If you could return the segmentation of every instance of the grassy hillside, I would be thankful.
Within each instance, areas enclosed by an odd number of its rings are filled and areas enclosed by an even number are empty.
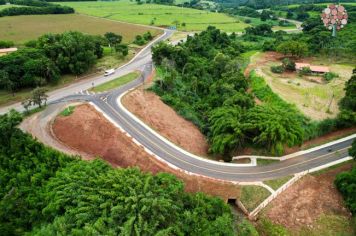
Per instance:
[[[89,15],[101,17],[114,20],[148,25],[163,26],[168,26],[175,25],[177,21],[179,24],[178,28],[181,30],[187,30],[191,31],[196,30],[204,30],[207,26],[212,25],[224,31],[241,31],[249,25],[242,22],[235,18],[219,13],[215,13],[187,8],[182,8],[174,6],[170,6],[153,4],[145,4],[139,5],[134,2],[130,2],[129,0],[121,0],[123,1],[111,2],[71,2],[59,3],[75,8],[76,12]],[[182,25],[184,22],[186,26]]]
[[[107,20],[86,16],[76,14],[66,15],[67,16],[59,15],[42,15],[20,16],[16,16],[4,17],[0,19],[0,39],[5,40],[10,40],[20,44],[30,40],[32,40],[46,33],[60,33],[71,30],[80,31],[85,33],[102,35],[109,31],[121,34],[124,42],[131,42],[137,34],[141,34],[149,30],[155,35],[159,34],[159,30],[156,30],[140,26]]]

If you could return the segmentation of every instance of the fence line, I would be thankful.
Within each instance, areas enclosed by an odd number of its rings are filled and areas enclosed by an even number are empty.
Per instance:
[[[297,181],[301,178],[308,173],[308,171],[304,171],[295,175],[295,176],[284,184],[278,189],[273,193],[266,199],[257,207],[249,214],[249,218],[253,218],[265,207],[281,193]]]

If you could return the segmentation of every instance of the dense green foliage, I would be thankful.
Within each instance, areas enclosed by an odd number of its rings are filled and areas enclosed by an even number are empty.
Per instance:
[[[345,94],[344,98],[340,101],[340,107],[343,109],[349,110],[356,111],[356,68],[351,78],[346,82],[345,89]]]
[[[162,80],[156,82],[153,90],[162,97],[163,101],[171,105],[182,115],[196,124],[208,137],[211,144],[210,152],[221,154],[228,160],[231,153],[248,145],[255,145],[259,147],[266,147],[274,154],[282,154],[284,145],[293,145],[300,144],[304,137],[301,115],[291,105],[280,102],[274,106],[263,107],[256,106],[252,96],[247,90],[249,86],[247,80],[242,74],[240,68],[241,61],[233,59],[246,49],[234,34],[229,36],[210,26],[206,31],[189,38],[186,42],[175,47],[161,43],[153,49],[153,59],[156,64],[161,66],[163,71]]]
[[[44,85],[48,83],[56,83],[60,78],[60,74],[70,73],[75,74],[81,74],[87,71],[96,61],[96,59],[101,57],[103,53],[100,40],[95,36],[85,35],[78,32],[68,32],[61,34],[50,34],[44,35],[37,40],[31,43],[32,48],[22,48],[17,51],[7,55],[0,57],[0,88],[10,91],[16,91],[23,88],[31,88]]]
[[[53,61],[62,73],[70,73],[78,75],[83,73],[87,71],[91,66],[93,66],[97,58],[101,58],[103,54],[103,49],[101,46],[101,41],[97,37],[83,34],[79,32],[68,32],[61,34],[47,34],[42,36],[38,39],[36,47],[43,50],[46,56]]]
[[[208,197],[203,194],[189,194],[184,192],[184,184],[171,175],[162,173],[154,176],[150,174],[141,172],[137,169],[114,169],[102,161],[98,160],[87,162],[65,155],[46,147],[21,131],[16,127],[23,119],[19,113],[13,111],[0,117],[0,230],[2,235],[23,235],[26,231],[31,235],[179,235],[233,235],[231,211],[228,206],[220,199]]]
[[[39,86],[47,83],[54,82],[58,81],[59,77],[59,71],[57,67],[53,61],[46,57],[41,49],[33,48],[25,48],[17,51],[8,55],[0,57],[0,74],[2,75],[0,78],[0,87],[9,91],[16,91],[22,88],[33,87]]]
[[[335,184],[338,190],[340,191],[344,198],[346,205],[350,210],[353,214],[356,214],[356,167],[352,167],[354,168],[352,170],[347,172],[343,172],[337,175],[335,180]]]
[[[57,170],[65,166],[70,162],[76,162],[76,160],[45,147],[31,138],[30,136],[24,134],[16,127],[21,121],[21,116],[15,112],[11,112],[6,115],[0,116],[0,186],[0,230],[3,235],[21,235],[25,232],[31,230],[32,226],[39,223],[43,218],[41,211],[46,206],[42,199],[43,187],[50,177],[54,176]]]
[[[11,41],[2,41],[4,40],[0,41],[0,48],[10,48],[14,46],[14,43]]]
[[[33,15],[54,14],[70,14],[75,12],[73,8],[56,4],[48,3],[46,1],[32,0],[10,0],[9,2],[12,4],[21,5],[27,7],[12,7],[6,8],[0,11],[0,17],[7,16],[28,15]]]
[[[351,126],[356,125],[356,68],[355,70],[354,68],[352,77],[346,82],[345,87],[345,95],[343,99],[341,100],[339,104],[341,112],[339,114],[337,119],[338,119],[339,126]]]

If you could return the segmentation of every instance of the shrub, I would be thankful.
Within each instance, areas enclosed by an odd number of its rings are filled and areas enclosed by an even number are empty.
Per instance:
[[[335,78],[339,77],[338,74],[332,72],[328,72],[323,75],[324,80],[328,82],[334,79]]]
[[[265,51],[275,51],[275,41],[266,41],[263,43],[262,50]]]
[[[0,48],[9,48],[14,46],[14,43],[11,41],[0,41]]]
[[[284,67],[280,65],[278,66],[271,66],[271,71],[274,73],[279,73],[279,74],[284,72]]]
[[[284,69],[290,71],[294,71],[296,70],[296,66],[294,61],[293,61],[288,58],[284,58],[282,61],[282,65]]]
[[[334,182],[337,188],[341,193],[342,194],[345,201],[346,205],[350,210],[352,214],[356,214],[356,187],[355,189],[356,181],[356,167],[352,167],[354,168],[351,171],[347,172],[343,172],[337,175]]]
[[[251,19],[245,19],[244,21],[246,24],[250,24],[251,23]]]
[[[143,34],[143,36],[144,40],[149,41],[153,39],[153,37],[150,31],[147,31],[147,32]]]
[[[134,39],[133,43],[138,45],[141,46],[145,44],[146,42],[144,38],[140,35],[138,35],[135,37],[135,41]]]
[[[299,75],[303,76],[306,75],[310,75],[312,72],[310,68],[311,67],[304,67],[299,71]]]

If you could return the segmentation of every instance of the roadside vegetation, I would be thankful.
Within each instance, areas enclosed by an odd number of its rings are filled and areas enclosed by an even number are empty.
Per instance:
[[[162,173],[155,175],[141,172],[137,169],[115,169],[104,162],[99,160],[88,162],[80,160],[76,157],[71,157],[58,152],[39,143],[29,135],[25,134],[16,127],[22,120],[21,114],[12,111],[7,114],[0,116],[0,172],[1,179],[0,202],[0,228],[3,235],[21,235],[28,233],[36,235],[69,234],[121,234],[125,235],[140,234],[152,235],[157,234],[214,235],[233,235],[232,216],[229,207],[220,199],[209,197],[201,193],[189,194],[184,192],[184,184],[171,175]]]
[[[133,72],[128,74],[110,81],[106,83],[96,86],[89,91],[98,92],[102,92],[109,91],[113,89],[117,88],[138,78],[138,76],[141,74],[138,72]]]
[[[31,40],[24,44],[26,45],[15,52],[0,57],[0,104],[3,105],[10,102],[21,101],[29,96],[31,90],[37,87],[42,87],[48,91],[56,89],[68,84],[89,74],[94,74],[109,68],[115,68],[133,56],[135,49],[133,49],[123,42],[123,36],[112,32],[107,32],[103,36],[95,35],[89,35],[74,31],[70,31],[60,34],[47,34],[43,35],[36,40]],[[143,37],[140,45],[144,44],[153,39],[153,35],[148,31],[138,36]],[[14,45],[13,41],[0,41],[0,46],[6,48]]]
[[[270,180],[264,181],[265,184],[269,186],[273,189],[276,190],[286,183],[291,179],[294,177],[292,176],[286,176],[281,178]]]
[[[261,204],[267,197],[271,195],[271,194],[266,188],[259,186],[251,185],[241,186],[241,195],[240,199],[243,204],[250,213],[252,211]]]
[[[74,112],[75,106],[69,106],[65,108],[60,114],[62,116],[68,116],[72,114]]]

